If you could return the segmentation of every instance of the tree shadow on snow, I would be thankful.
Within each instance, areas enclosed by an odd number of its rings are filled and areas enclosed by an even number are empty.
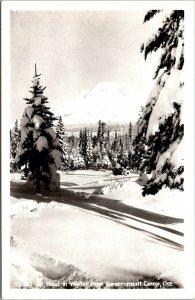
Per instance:
[[[148,237],[151,242],[159,242],[167,246],[181,250],[183,249],[183,245],[159,235],[139,227],[139,223],[145,224],[154,227],[158,228],[176,235],[183,236],[183,233],[171,228],[165,227],[164,226],[172,224],[183,223],[183,219],[176,218],[155,213],[145,210],[138,208],[133,207],[125,204],[119,200],[112,199],[106,198],[100,196],[92,195],[91,196],[81,192],[80,193],[76,193],[70,190],[61,188],[59,192],[55,192],[43,191],[43,196],[36,196],[34,189],[29,187],[27,182],[23,184],[17,185],[19,184],[11,181],[11,195],[18,199],[25,198],[25,199],[34,200],[38,202],[43,202],[48,203],[52,201],[62,203],[96,213],[100,216],[109,219],[129,228],[145,233]],[[127,218],[137,222],[138,226],[127,224],[125,222]]]
[[[72,187],[71,186],[73,187],[74,185],[74,188],[78,186],[79,185],[71,182],[60,182],[61,187],[62,186],[65,186],[70,187],[68,186]]]

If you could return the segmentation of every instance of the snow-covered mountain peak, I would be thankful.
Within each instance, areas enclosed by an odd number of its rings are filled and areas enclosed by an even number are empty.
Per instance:
[[[100,119],[106,122],[111,123],[124,123],[132,121],[137,121],[138,112],[141,105],[144,101],[144,97],[140,93],[140,91],[136,91],[130,86],[114,82],[101,82],[91,89],[86,89],[81,91],[79,95],[74,98],[64,101],[61,105],[57,107],[55,111],[56,115],[61,115],[65,124],[92,124],[97,123]]]

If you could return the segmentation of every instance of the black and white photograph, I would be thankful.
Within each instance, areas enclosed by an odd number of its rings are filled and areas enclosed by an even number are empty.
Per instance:
[[[4,1],[2,13],[3,37],[5,42],[2,46],[3,67],[2,90],[2,171],[3,259],[2,279],[5,276],[4,299],[36,299],[96,298],[141,299],[193,299],[193,281],[194,221],[193,217],[194,199],[193,189],[194,171],[194,84],[193,58],[194,36],[193,1],[97,1],[29,1]]]

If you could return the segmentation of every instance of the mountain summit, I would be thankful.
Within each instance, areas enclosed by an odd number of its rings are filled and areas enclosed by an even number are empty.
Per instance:
[[[61,115],[64,123],[68,125],[88,124],[92,124],[96,123],[101,119],[109,124],[116,123],[126,123],[132,121],[137,121],[139,111],[140,107],[143,103],[144,97],[140,93],[136,91],[131,87],[127,85],[122,85],[118,83],[112,82],[104,82],[100,83],[92,89],[83,90],[79,95],[74,98],[65,101],[60,105],[56,109],[56,115]]]

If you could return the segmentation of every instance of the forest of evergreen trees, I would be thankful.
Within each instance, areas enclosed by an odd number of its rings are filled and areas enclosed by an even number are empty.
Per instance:
[[[138,172],[139,162],[137,159],[137,155],[134,150],[138,149],[133,141],[135,133],[135,126],[130,122],[127,129],[122,131],[120,130],[113,130],[108,127],[106,123],[100,120],[97,125],[97,130],[93,131],[88,128],[84,128],[77,132],[70,133],[66,129],[60,116],[58,122],[55,128],[56,133],[59,140],[62,151],[61,156],[61,171],[66,171],[82,169],[89,169],[98,170],[102,169],[109,170],[113,170],[114,175],[126,174],[130,171]],[[18,120],[16,120],[14,128],[10,130],[10,172],[19,172],[19,170],[15,162],[14,162],[19,144],[21,135],[18,123]]]

